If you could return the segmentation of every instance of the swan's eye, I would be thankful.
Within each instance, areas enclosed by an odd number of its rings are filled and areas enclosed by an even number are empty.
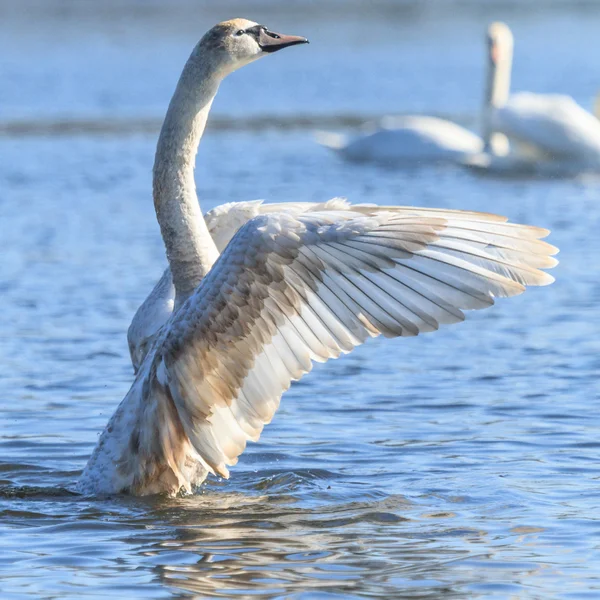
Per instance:
[[[235,33],[235,36],[239,36],[238,37],[243,35],[247,32],[245,30],[241,29]]]

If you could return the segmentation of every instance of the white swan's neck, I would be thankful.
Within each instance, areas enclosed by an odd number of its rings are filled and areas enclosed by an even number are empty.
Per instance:
[[[507,103],[510,93],[513,48],[512,47],[512,40],[505,40],[501,47],[498,48],[500,54],[495,61],[488,57],[488,66],[485,99],[484,104],[482,133],[484,144],[484,151],[493,153],[495,145],[495,138],[498,134],[494,132],[493,123],[493,114],[495,110],[502,107]]]
[[[203,62],[197,47],[186,64],[168,109],[158,142],[153,172],[153,192],[155,208],[171,270],[176,293],[176,306],[190,295],[210,269],[218,257],[218,252],[208,231],[199,206],[194,179],[195,160],[199,143],[205,128],[209,112],[221,80],[220,74]]]

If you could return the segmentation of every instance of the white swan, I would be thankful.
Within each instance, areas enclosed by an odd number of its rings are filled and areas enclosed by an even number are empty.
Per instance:
[[[385,117],[376,124],[368,124],[361,134],[353,136],[330,132],[316,132],[316,138],[319,143],[335,151],[345,159],[357,162],[372,162],[393,165],[405,164],[414,165],[447,162],[461,162],[473,155],[483,152],[484,143],[480,137],[463,127],[450,121],[430,116],[409,115],[396,117]]]
[[[373,335],[406,336],[437,329],[440,324],[462,321],[464,309],[479,309],[493,305],[494,297],[518,295],[529,285],[547,285],[553,278],[539,269],[553,267],[555,248],[540,240],[547,230],[508,223],[501,217],[481,213],[415,208],[360,206],[295,214],[278,212],[256,216],[241,226],[220,256],[198,205],[193,174],[196,150],[221,79],[234,70],[273,51],[307,41],[303,38],[275,34],[254,22],[238,19],[217,25],[202,38],[186,64],[169,107],[159,139],[153,174],[154,200],[175,288],[174,310],[153,340],[130,389],[105,428],[77,486],[82,493],[176,494],[202,482],[209,472],[228,477],[227,466],[235,464],[248,440],[257,440],[264,425],[272,419],[282,394],[292,382],[311,370],[313,361],[325,361],[350,351]]]
[[[483,122],[494,135],[503,134],[507,136],[514,151],[506,157],[498,157],[489,151],[487,156],[475,158],[472,163],[497,172],[511,172],[547,176],[557,175],[561,176],[572,175],[585,170],[600,168],[600,120],[577,104],[570,96],[524,92],[510,95],[510,82],[512,65],[513,43],[512,33],[506,24],[497,21],[488,28],[489,59],[497,65],[493,71],[496,79],[492,86],[495,90],[488,103],[488,113]]]

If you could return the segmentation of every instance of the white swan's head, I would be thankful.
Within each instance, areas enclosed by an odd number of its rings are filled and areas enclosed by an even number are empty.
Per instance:
[[[306,38],[298,36],[286,35],[273,32],[264,26],[249,20],[239,18],[218,23],[204,35],[198,46],[198,52],[202,55],[203,59],[211,62],[215,69],[221,70],[225,75],[263,56],[294,45],[308,43]]]
[[[499,63],[508,61],[512,59],[512,54],[514,41],[512,32],[508,26],[502,22],[494,22],[488,27],[487,34],[488,51],[489,60],[496,65]]]

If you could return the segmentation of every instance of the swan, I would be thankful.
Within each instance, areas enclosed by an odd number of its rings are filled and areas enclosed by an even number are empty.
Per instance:
[[[479,136],[458,124],[436,117],[415,115],[397,116],[399,117],[386,116],[377,123],[366,125],[362,133],[354,136],[330,132],[316,132],[316,139],[322,145],[335,151],[345,159],[357,162],[371,162],[387,164],[403,164],[416,165],[423,163],[461,162],[471,156],[482,152],[485,144]]]
[[[220,253],[199,208],[193,173],[197,148],[221,80],[240,67],[283,48],[307,42],[306,38],[277,34],[252,21],[237,19],[217,24],[202,37],[186,63],[168,109],[158,141],[153,172],[153,197],[175,292],[172,310],[153,338],[129,390],[104,429],[76,487],[83,494],[174,494],[190,492],[211,473],[226,477],[249,440],[256,441],[276,411],[283,391],[312,368],[313,362],[336,358],[375,336],[411,336],[464,320],[464,309],[480,309],[493,305],[494,298],[518,295],[529,285],[548,285],[554,279],[543,270],[554,266],[557,249],[542,240],[548,230],[510,223],[496,215],[464,211],[344,204],[327,210],[275,211],[248,218],[237,230]]]
[[[484,125],[492,135],[505,135],[515,149],[508,156],[499,157],[487,147],[483,157],[474,158],[471,162],[490,170],[549,176],[569,176],[585,170],[600,168],[600,120],[594,115],[586,111],[569,96],[556,94],[537,94],[529,92],[510,93],[510,83],[514,40],[510,28],[502,22],[494,22],[488,30],[489,57],[496,66],[492,71],[496,80],[491,86],[494,91],[490,95]]]

